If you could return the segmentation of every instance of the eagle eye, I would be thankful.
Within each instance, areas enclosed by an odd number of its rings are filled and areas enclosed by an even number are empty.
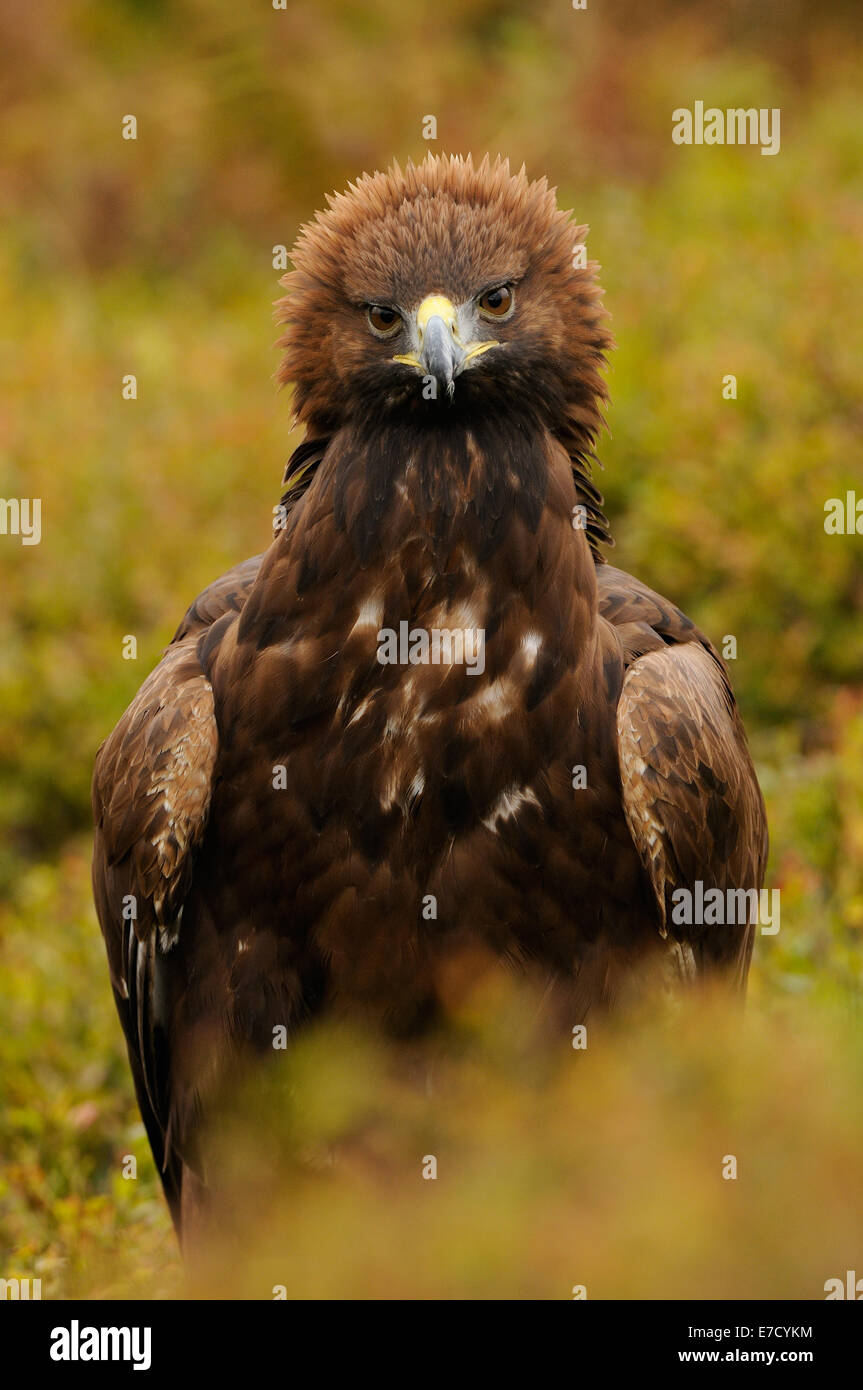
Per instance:
[[[401,315],[394,309],[388,306],[372,304],[368,308],[367,313],[368,321],[374,333],[380,337],[392,337],[401,324]]]
[[[509,285],[502,285],[485,291],[477,300],[480,313],[485,318],[498,320],[509,317],[514,310],[515,300],[513,288]]]

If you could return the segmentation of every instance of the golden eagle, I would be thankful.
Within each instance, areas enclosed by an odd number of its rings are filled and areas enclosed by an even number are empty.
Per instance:
[[[323,1013],[351,1015],[406,1037],[436,1020],[447,965],[470,952],[541,980],[569,1025],[630,995],[656,971],[681,982],[717,974],[744,988],[755,930],[751,915],[708,925],[675,912],[677,890],[760,890],[767,849],[764,807],[723,663],[706,637],[670,602],[602,559],[608,527],[590,470],[606,392],[601,374],[611,342],[593,265],[578,252],[585,231],[557,206],[554,190],[497,161],[430,157],[419,165],[361,177],[301,231],[280,305],[282,368],[306,437],[289,462],[272,545],[209,586],[187,611],[166,653],[98,753],[93,784],[95,897],[143,1117],[178,1227],[204,1176],[194,1136],[214,1086],[234,1058]]]

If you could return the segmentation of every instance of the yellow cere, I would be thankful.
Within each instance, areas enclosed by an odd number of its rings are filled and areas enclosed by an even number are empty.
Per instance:
[[[430,319],[434,316],[439,316],[454,333],[456,328],[456,310],[452,303],[446,296],[434,294],[426,297],[419,306],[416,317],[417,326],[421,334],[424,332]]]

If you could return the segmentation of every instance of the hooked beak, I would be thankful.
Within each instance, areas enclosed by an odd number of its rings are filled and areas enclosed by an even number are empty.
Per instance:
[[[454,377],[461,368],[466,353],[457,340],[455,327],[439,314],[433,314],[428,319],[421,337],[421,344],[419,356],[425,375],[434,376],[441,388],[445,387],[450,397],[454,391]]]
[[[454,392],[455,379],[473,359],[499,343],[490,340],[476,342],[465,345],[460,341],[456,310],[451,301],[443,295],[430,295],[423,300],[417,311],[415,322],[418,351],[396,357],[392,360],[416,367],[424,376],[433,377],[451,399]]]

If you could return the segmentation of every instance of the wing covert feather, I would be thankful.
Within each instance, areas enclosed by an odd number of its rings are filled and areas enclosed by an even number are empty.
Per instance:
[[[763,802],[730,686],[718,658],[697,640],[647,653],[628,666],[617,710],[620,763],[625,809],[632,836],[652,882],[660,912],[663,934],[699,941],[702,955],[717,962],[737,963],[745,975],[753,936],[753,927],[680,927],[672,925],[672,892],[677,888],[693,889],[699,880],[705,889],[761,889],[767,854],[767,832]]]

